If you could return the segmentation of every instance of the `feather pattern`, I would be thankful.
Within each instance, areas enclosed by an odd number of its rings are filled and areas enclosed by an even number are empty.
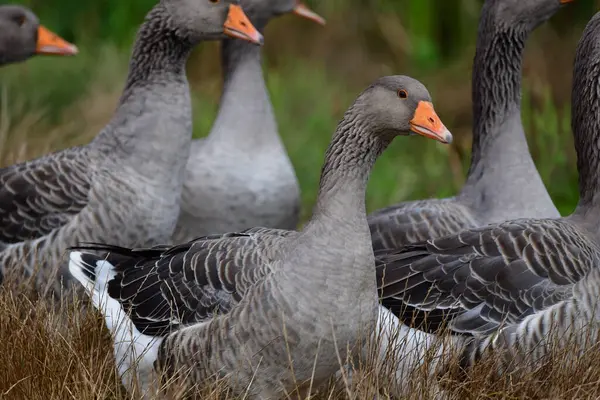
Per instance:
[[[514,323],[530,313],[541,310],[563,299],[570,287],[586,275],[598,260],[600,250],[595,242],[588,237],[589,233],[565,220],[516,220],[492,226],[462,231],[458,234],[432,240],[395,253],[380,254],[378,273],[386,276],[381,289],[383,298],[398,297],[405,303],[425,309],[447,308],[478,309],[478,313],[454,320],[451,325],[454,330],[467,332],[475,330],[474,319],[486,324],[490,322],[497,326],[504,322]]]
[[[473,337],[465,351],[466,363],[473,363],[480,357],[487,345],[517,346],[523,352],[536,348],[554,324],[567,330],[579,316],[593,311],[582,307],[578,297],[590,298],[587,294],[574,295],[589,285],[597,286],[600,282],[590,281],[600,260],[600,247],[588,230],[568,219],[548,220],[528,220],[522,219],[465,231],[456,234],[415,245],[397,252],[379,253],[377,257],[379,282],[383,282],[380,288],[384,306],[390,298],[393,304],[406,304],[421,310],[444,311],[450,330]],[[498,330],[506,336],[505,340],[498,340]],[[585,304],[596,305],[587,300]],[[540,358],[542,353],[535,355]]]
[[[140,332],[151,335],[162,336],[185,325],[206,321],[218,314],[225,314],[242,299],[248,287],[264,279],[270,271],[268,266],[276,259],[281,240],[294,236],[297,232],[260,228],[253,228],[242,232],[214,235],[198,238],[190,242],[172,247],[160,246],[149,249],[129,249],[106,245],[91,245],[77,247],[81,250],[107,252],[106,260],[113,265],[117,276],[109,283],[108,294],[119,301],[130,316],[133,323]]]
[[[82,147],[77,147],[48,155],[38,159],[0,169],[0,241],[7,243],[13,243],[36,238],[46,235],[56,228],[62,226],[87,205],[89,191],[91,186],[90,181],[91,174],[89,149]]]
[[[408,244],[420,242],[431,238],[445,236],[469,228],[479,226],[483,223],[476,217],[470,209],[453,198],[447,199],[433,199],[400,203],[371,213],[368,218],[372,236],[373,250],[389,249],[402,247]]]

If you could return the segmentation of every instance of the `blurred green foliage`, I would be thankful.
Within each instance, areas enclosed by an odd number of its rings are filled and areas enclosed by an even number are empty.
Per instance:
[[[266,34],[268,84],[283,139],[294,164],[302,187],[305,216],[309,215],[316,193],[322,157],[338,119],[363,86],[381,74],[408,73],[423,81],[431,91],[439,114],[458,140],[450,147],[412,137],[397,140],[377,164],[369,184],[368,207],[373,210],[402,200],[453,195],[462,185],[469,161],[470,135],[470,68],[482,0],[315,0],[306,2],[330,21],[326,28],[316,28],[287,18],[275,28],[275,34]],[[39,111],[44,111],[32,128],[25,129],[28,135],[43,135],[45,129],[62,130],[64,137],[75,137],[89,122],[84,112],[72,114],[72,108],[99,91],[118,92],[124,82],[130,46],[137,28],[156,0],[107,0],[86,2],[79,0],[11,0],[29,5],[46,26],[79,46],[83,50],[77,57],[67,59],[38,57],[24,63],[0,69],[0,85],[8,94],[8,103],[0,104],[6,111],[0,118],[10,118],[9,135],[21,135],[22,121]],[[576,0],[553,18],[528,49],[532,59],[524,83],[522,111],[531,151],[550,192],[562,214],[570,213],[577,201],[577,179],[570,127],[569,103],[570,67],[575,44],[582,28],[598,7],[599,0]],[[212,125],[219,98],[219,67],[214,46],[205,46],[189,61],[188,70],[195,98],[194,128],[196,137],[206,135]]]
[[[483,0],[329,0],[325,1],[307,0],[308,4],[326,16],[337,14],[357,16],[359,23],[348,28],[358,30],[367,35],[378,29],[378,15],[392,15],[397,16],[405,29],[406,38],[411,44],[411,61],[421,68],[434,68],[458,54],[464,47],[470,43],[476,31],[478,12]],[[119,45],[128,45],[144,15],[156,2],[156,0],[137,0],[133,1],[111,0],[92,1],[70,0],[11,0],[11,3],[21,3],[29,6],[41,17],[44,23],[69,40],[80,41],[108,40]],[[584,24],[598,5],[598,0],[574,0],[576,1],[550,23],[560,30],[564,30],[565,25],[572,27],[574,23]]]

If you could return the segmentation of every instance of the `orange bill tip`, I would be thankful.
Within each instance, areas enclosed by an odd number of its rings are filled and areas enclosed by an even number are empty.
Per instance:
[[[300,1],[299,1],[293,11],[293,13],[301,17],[305,18],[314,22],[321,25],[326,25],[326,20],[322,17],[310,9],[310,8]]]
[[[453,138],[450,132],[441,121],[441,120],[435,111],[431,102],[424,101],[420,101],[417,106],[413,118],[410,122],[410,129],[415,133],[423,136],[432,139],[448,144],[452,142]]]
[[[264,41],[263,35],[256,29],[239,5],[230,5],[229,12],[224,27],[224,33],[231,37],[245,40],[254,44],[263,45]]]
[[[36,54],[51,55],[61,55],[65,56],[70,55],[74,55],[78,53],[78,48],[74,45],[66,41],[40,24],[38,28],[37,35]]]

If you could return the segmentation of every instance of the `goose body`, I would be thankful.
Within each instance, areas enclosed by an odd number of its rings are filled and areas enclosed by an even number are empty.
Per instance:
[[[379,210],[369,215],[369,223],[372,233],[374,250],[400,248],[408,244],[455,233],[462,230],[518,218],[551,218],[560,216],[547,191],[530,155],[520,115],[522,60],[526,40],[531,31],[548,19],[566,3],[572,0],[486,0],[481,11],[475,57],[473,62],[472,93],[474,122],[471,166],[464,186],[456,197],[405,202]]]
[[[141,343],[149,343],[137,370],[138,383],[154,372],[150,366],[157,365],[157,371],[170,377],[181,368],[190,371],[185,384],[199,384],[215,374],[226,379],[236,392],[252,398],[270,399],[283,397],[297,389],[304,395],[339,370],[339,362],[354,354],[362,335],[372,331],[377,317],[378,303],[376,291],[373,253],[365,210],[365,191],[369,173],[376,159],[395,136],[414,132],[446,142],[452,138],[433,110],[427,90],[418,81],[402,76],[381,78],[361,94],[342,119],[327,152],[321,176],[319,195],[313,216],[301,232],[255,227],[241,232],[206,236],[180,245],[140,249],[128,249],[97,245],[82,248],[71,253],[70,271],[83,285],[92,298],[105,298],[117,307],[95,303],[107,319],[107,327],[115,326],[109,319],[117,313],[126,326],[136,327],[125,342],[115,343],[116,360],[130,360],[139,350],[135,344],[136,337],[145,335]],[[401,88],[411,93],[407,98],[398,98]],[[122,339],[118,329],[112,328],[113,337]]]
[[[0,239],[6,246],[0,254],[0,276],[10,271],[27,277],[40,267],[36,279],[39,287],[57,289],[62,279],[69,279],[64,255],[67,248],[81,241],[102,241],[124,245],[152,245],[169,241],[177,220],[185,167],[191,139],[191,101],[185,71],[186,60],[194,45],[204,39],[221,39],[230,27],[243,22],[248,26],[247,31],[257,42],[263,39],[247,20],[240,8],[227,2],[218,4],[206,2],[176,6],[171,0],[162,0],[148,15],[138,34],[131,59],[129,75],[116,111],[110,122],[90,144],[53,153],[38,159],[0,169]],[[205,13],[204,24],[199,28],[192,15]],[[187,7],[192,16],[181,14]],[[242,35],[236,27],[235,35]]]
[[[447,316],[449,329],[462,336],[459,346],[465,366],[471,365],[492,350],[509,350],[505,366],[513,359],[528,360],[533,367],[555,349],[555,338],[563,345],[572,340],[583,350],[589,349],[599,338],[597,326],[600,285],[600,231],[600,190],[598,173],[600,165],[600,119],[595,111],[600,105],[599,67],[596,61],[600,53],[600,14],[596,14],[588,24],[578,45],[574,65],[572,99],[572,127],[578,162],[580,201],[574,213],[567,217],[554,219],[517,219],[474,229],[412,245],[400,251],[382,251],[378,257],[378,274],[385,277],[381,290],[384,304],[405,304],[431,314],[430,323],[439,324],[438,316]]]
[[[278,133],[278,129],[263,74],[261,48],[235,40],[225,40],[222,44],[222,63],[224,76],[223,93],[218,114],[209,137],[192,141],[182,196],[181,213],[173,239],[176,244],[204,235],[236,231],[258,226],[286,229],[295,229],[298,222],[300,207],[300,191],[295,172]],[[241,3],[255,25],[261,32],[271,18],[291,12],[320,23],[325,21],[297,0],[247,0]]]
[[[16,5],[0,5],[0,66],[23,61],[35,55],[74,55],[78,53],[77,47],[56,35],[40,24],[38,19],[32,11],[22,6]]]

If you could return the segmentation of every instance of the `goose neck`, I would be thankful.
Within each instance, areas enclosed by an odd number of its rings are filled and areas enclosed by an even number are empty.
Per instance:
[[[327,150],[321,176],[319,191],[312,218],[303,229],[288,256],[288,261],[284,266],[287,272],[281,283],[284,292],[298,291],[299,286],[305,288],[301,293],[310,293],[316,289],[326,297],[334,298],[351,306],[347,310],[357,310],[360,315],[372,316],[377,303],[373,249],[365,206],[365,194],[369,174],[377,158],[391,141],[392,135],[387,139],[374,130],[375,125],[367,119],[363,119],[356,109],[347,112],[339,126]],[[312,307],[315,297],[297,297],[296,302],[304,307]],[[321,310],[327,315],[340,310],[330,307]],[[298,268],[300,262],[304,268]],[[332,285],[332,278],[336,283]]]
[[[170,25],[174,23],[165,17],[166,12],[162,7],[158,6],[149,12],[138,32],[130,60],[129,69],[124,91],[119,103],[126,103],[131,96],[139,88],[145,89],[152,85],[164,85],[176,81],[186,80],[185,70],[186,62],[195,43],[177,34],[177,28]]]
[[[597,33],[590,33],[591,29],[584,32],[578,48],[574,66],[572,93],[572,129],[574,137],[574,143],[577,156],[577,167],[579,175],[579,189],[580,199],[576,212],[584,214],[589,218],[593,218],[600,224],[600,98],[599,91],[600,67],[595,46],[600,47],[595,42]],[[600,18],[595,23],[600,28]]]
[[[94,142],[96,146],[154,179],[161,176],[165,179],[183,169],[185,162],[180,160],[188,154],[191,137],[191,100],[185,70],[186,62],[194,43],[176,34],[177,30],[170,19],[165,17],[166,11],[159,5],[149,12],[137,35],[132,54],[126,84],[115,114],[107,126],[96,138]]]
[[[221,63],[224,74],[224,88],[228,88],[232,79],[234,78],[236,73],[240,70],[250,69],[250,67],[258,68],[262,73],[262,56],[261,58],[262,51],[260,47],[254,44],[237,39],[226,39],[222,41],[221,48]]]
[[[339,125],[333,138],[326,152],[324,165],[321,174],[319,191],[313,216],[313,220],[328,219],[335,219],[339,222],[357,223],[364,220],[366,224],[365,197],[366,187],[371,170],[378,157],[391,142],[391,138],[379,134],[374,128],[374,121],[364,118],[358,107],[355,106],[348,111]]]
[[[234,39],[223,40],[222,50],[223,90],[217,117],[208,140],[215,141],[221,141],[228,144],[235,143],[236,147],[244,148],[246,152],[250,149],[259,148],[263,151],[267,147],[271,145],[281,146],[276,122],[270,99],[263,75],[261,48],[255,45]]]
[[[473,114],[474,120],[471,162],[466,182],[458,196],[475,210],[485,216],[486,221],[497,222],[510,218],[521,218],[525,209],[532,216],[543,218],[559,216],[531,157],[521,119],[520,112],[522,61],[524,46],[529,31],[520,26],[507,26],[492,15],[483,14],[480,24],[472,80]],[[519,190],[523,187],[528,187],[528,192]],[[509,190],[505,188],[517,188],[517,190]]]
[[[474,120],[471,169],[475,168],[478,164],[486,160],[487,155],[505,148],[523,149],[528,152],[526,141],[520,118],[522,67],[522,59],[527,33],[518,28],[507,26],[498,26],[489,21],[489,17],[483,16],[479,29],[476,53],[474,58],[472,81],[473,116]]]

